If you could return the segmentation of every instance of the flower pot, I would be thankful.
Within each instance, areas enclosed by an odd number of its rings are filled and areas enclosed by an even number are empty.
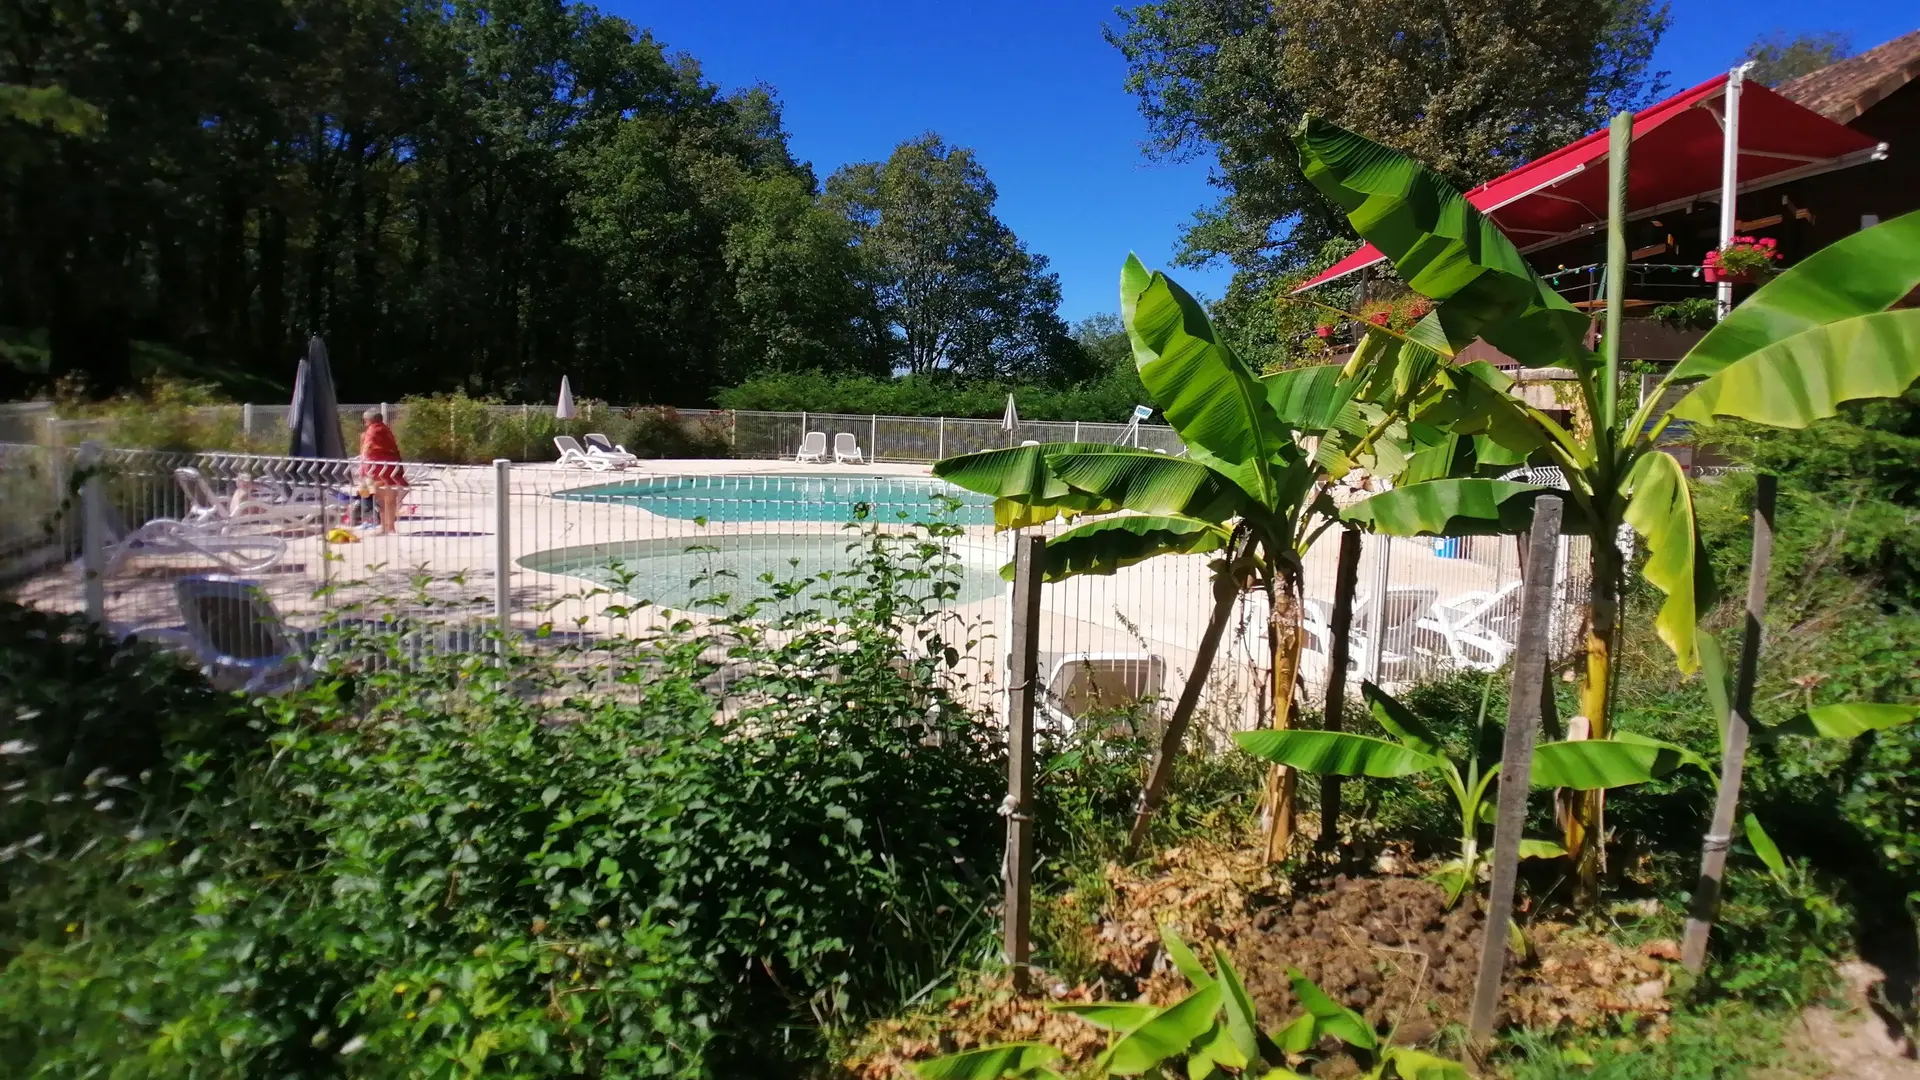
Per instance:
[[[1749,271],[1727,272],[1712,266],[1705,266],[1704,271],[1704,280],[1709,283],[1717,283],[1724,282],[1736,284],[1750,284],[1756,280],[1755,272]]]

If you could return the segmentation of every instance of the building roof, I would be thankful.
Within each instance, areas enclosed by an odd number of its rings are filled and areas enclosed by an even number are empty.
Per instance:
[[[1876,104],[1920,76],[1920,29],[1858,55],[1780,84],[1775,90],[1783,96],[1838,123],[1850,123]]]

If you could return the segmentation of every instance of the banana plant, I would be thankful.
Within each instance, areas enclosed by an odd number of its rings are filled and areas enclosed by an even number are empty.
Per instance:
[[[1318,731],[1261,731],[1236,733],[1235,740],[1248,754],[1317,775],[1392,778],[1428,773],[1439,775],[1453,795],[1460,815],[1460,854],[1429,875],[1443,886],[1450,907],[1477,878],[1484,863],[1483,828],[1491,825],[1496,802],[1490,797],[1501,763],[1481,759],[1490,734],[1486,724],[1492,680],[1490,676],[1479,707],[1470,752],[1464,760],[1453,760],[1443,752],[1440,739],[1407,706],[1368,681],[1361,690],[1375,719],[1392,739],[1351,733]],[[1563,786],[1616,787],[1655,779],[1688,762],[1690,755],[1682,747],[1632,736],[1629,740],[1548,743],[1537,747],[1533,766],[1537,777],[1542,770]],[[1521,858],[1554,858],[1567,854],[1560,844],[1544,839],[1522,839]]]
[[[1412,417],[1463,435],[1496,435],[1503,446],[1559,467],[1566,477],[1569,519],[1593,537],[1581,705],[1593,738],[1607,738],[1624,557],[1613,539],[1628,527],[1646,544],[1642,575],[1665,595],[1653,623],[1683,673],[1699,665],[1695,626],[1713,598],[1685,474],[1658,443],[1668,422],[1735,418],[1794,429],[1835,414],[1845,401],[1899,395],[1920,376],[1920,309],[1888,310],[1920,282],[1920,211],[1852,235],[1809,257],[1763,286],[1707,333],[1636,410],[1620,407],[1619,326],[1625,272],[1624,191],[1631,118],[1624,113],[1613,121],[1613,214],[1609,224],[1608,329],[1603,356],[1584,345],[1591,321],[1546,284],[1503,233],[1441,177],[1412,159],[1317,117],[1308,117],[1295,137],[1306,176],[1393,265],[1410,288],[1437,303],[1406,335],[1407,347],[1450,358],[1479,338],[1530,368],[1565,368],[1575,376],[1587,429],[1564,426],[1535,406],[1469,383]],[[1349,508],[1348,519],[1376,532],[1410,536],[1508,532],[1528,521],[1538,485],[1455,475],[1401,485]],[[1600,815],[1596,797],[1581,800],[1566,837],[1585,897],[1595,889],[1599,850],[1586,842]],[[1653,415],[1670,387],[1693,386],[1662,418]]]
[[[1492,373],[1442,373],[1436,357],[1404,351],[1397,336],[1370,328],[1350,364],[1314,366],[1259,377],[1220,339],[1199,303],[1163,273],[1152,272],[1130,255],[1121,274],[1121,311],[1144,387],[1188,447],[1179,457],[1104,444],[1064,443],[991,450],[942,460],[933,472],[960,487],[995,497],[996,522],[1001,528],[1029,526],[1063,516],[1089,519],[1051,539],[1046,549],[1045,580],[1054,581],[1080,574],[1105,574],[1165,554],[1212,554],[1215,605],[1187,687],[1164,734],[1161,750],[1137,811],[1132,841],[1137,844],[1160,796],[1233,603],[1248,588],[1262,589],[1270,600],[1269,640],[1275,729],[1289,727],[1302,635],[1302,557],[1316,538],[1340,522],[1326,485],[1356,467],[1407,469],[1416,457],[1429,470],[1473,462],[1476,451],[1493,452],[1493,444],[1452,441],[1446,455],[1403,450],[1406,412],[1429,395],[1435,379],[1493,378]],[[1282,858],[1291,840],[1292,773],[1276,768],[1269,790],[1268,858]]]
[[[1308,1052],[1328,1036],[1338,1041],[1370,1068],[1363,1080],[1471,1080],[1462,1065],[1409,1047],[1383,1046],[1372,1028],[1356,1011],[1343,1007],[1293,967],[1287,973],[1296,999],[1307,1012],[1273,1033],[1262,1032],[1251,997],[1223,949],[1215,947],[1213,973],[1170,927],[1160,929],[1168,957],[1193,989],[1170,1006],[1120,1002],[1066,1003],[1049,1006],[1053,1011],[1071,1014],[1116,1036],[1093,1066],[1103,1076],[1165,1075],[1176,1061],[1190,1080],[1225,1080],[1230,1076],[1306,1079],[1283,1064]],[[913,1073],[927,1080],[1058,1080],[1062,1054],[1043,1043],[1022,1042],[985,1047],[913,1064]]]

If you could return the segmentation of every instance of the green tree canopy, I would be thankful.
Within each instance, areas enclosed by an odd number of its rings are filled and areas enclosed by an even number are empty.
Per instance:
[[[1647,67],[1667,20],[1665,5],[1651,0],[1548,0],[1524,5],[1478,0],[1434,4],[1411,0],[1156,0],[1124,9],[1107,34],[1128,61],[1127,88],[1136,95],[1150,128],[1149,154],[1175,160],[1212,157],[1222,201],[1199,212],[1186,232],[1182,266],[1226,258],[1239,270],[1266,274],[1303,265],[1330,239],[1350,235],[1336,210],[1313,191],[1286,145],[1294,126],[1310,111],[1425,160],[1465,188],[1600,127],[1611,111],[1650,99],[1661,82]]]
[[[963,376],[1034,381],[1070,379],[1087,374],[1085,362],[1058,315],[1059,284],[1045,257],[1030,252],[993,212],[997,191],[972,150],[951,146],[931,132],[900,144],[886,161],[847,165],[828,179],[827,196],[851,221],[865,269],[874,288],[878,316],[893,367],[912,375],[948,370]]]
[[[1783,82],[1828,66],[1851,55],[1851,40],[1848,35],[1838,32],[1801,33],[1792,35],[1777,30],[1756,38],[1747,48],[1740,59],[1755,64],[1747,77],[1765,86],[1774,87]]]

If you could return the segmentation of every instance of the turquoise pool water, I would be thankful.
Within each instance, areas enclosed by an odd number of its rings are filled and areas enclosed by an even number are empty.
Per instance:
[[[838,522],[855,520],[857,505],[869,507],[869,520],[926,520],[936,511],[935,495],[957,499],[961,504],[948,520],[973,525],[992,523],[991,500],[934,479],[874,476],[840,472],[828,474],[728,475],[639,478],[557,492],[557,498],[631,504],[659,515],[681,519],[731,523],[781,521]]]
[[[771,595],[772,585],[761,579],[769,574],[774,582],[788,582],[856,568],[861,558],[858,536],[830,533],[787,533],[639,540],[557,549],[534,553],[517,560],[528,570],[571,576],[662,607],[691,611],[737,611],[750,600]],[[958,593],[947,604],[965,604],[998,595],[1005,587],[997,572],[1006,559],[1004,550],[991,544],[952,540],[947,549],[961,573]],[[776,609],[837,608],[827,593],[837,586],[858,586],[858,581],[838,579],[809,586],[799,599],[782,602]],[[908,582],[907,592],[928,595],[932,582]]]

